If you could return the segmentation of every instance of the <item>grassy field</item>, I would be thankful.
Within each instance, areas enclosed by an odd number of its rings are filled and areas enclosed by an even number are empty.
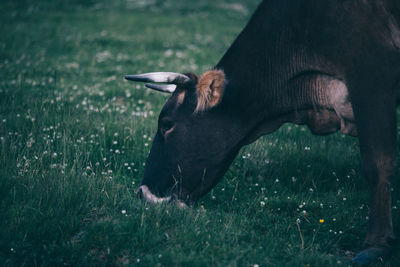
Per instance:
[[[348,266],[350,258],[361,248],[368,221],[368,188],[359,169],[360,163],[357,139],[336,134],[324,137],[313,136],[306,127],[287,125],[242,150],[220,184],[197,204],[185,211],[168,205],[154,206],[139,202],[134,193],[139,184],[155,130],[158,113],[168,96],[122,80],[124,75],[150,71],[190,71],[200,74],[214,65],[247,22],[259,0],[213,0],[194,1],[174,0],[65,1],[57,0],[18,1],[2,0],[0,7],[0,265],[7,266],[118,266],[122,265],[159,266]],[[400,183],[397,175],[393,191],[393,212],[395,231],[400,234]],[[400,266],[400,256],[398,246],[391,260],[377,265]]]

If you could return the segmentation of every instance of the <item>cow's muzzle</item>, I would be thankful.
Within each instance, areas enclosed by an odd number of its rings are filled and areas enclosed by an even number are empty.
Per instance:
[[[175,197],[171,196],[163,197],[158,197],[152,193],[146,185],[143,185],[138,188],[136,193],[137,193],[138,198],[150,203],[155,203],[153,204],[160,203],[164,203],[175,202],[179,208],[185,208],[188,206],[183,201],[179,200]]]
[[[137,195],[139,198],[151,203],[157,203],[168,202],[171,200],[171,196],[165,197],[158,197],[152,193],[146,185],[143,185],[139,187],[137,191]]]

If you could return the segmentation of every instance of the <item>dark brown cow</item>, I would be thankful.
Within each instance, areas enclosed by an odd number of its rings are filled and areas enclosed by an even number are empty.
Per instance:
[[[308,125],[315,134],[329,134],[337,131],[359,137],[360,148],[365,176],[371,187],[370,219],[364,250],[352,260],[357,263],[365,264],[387,255],[394,237],[391,214],[391,180],[394,175],[396,163],[396,106],[399,99],[400,57],[400,5],[398,0],[323,0],[293,1],[289,0],[263,1],[246,26],[214,69],[205,73],[199,78],[192,74],[156,73],[125,76],[129,80],[150,82],[149,88],[173,93],[159,115],[158,128],[146,166],[143,180],[138,194],[147,201],[158,202],[175,199],[183,203],[189,203],[198,199],[218,183],[241,147],[279,128],[285,122]]]

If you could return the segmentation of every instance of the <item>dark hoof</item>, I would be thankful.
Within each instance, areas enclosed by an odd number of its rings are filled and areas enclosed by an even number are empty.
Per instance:
[[[358,254],[351,260],[353,264],[366,265],[372,264],[382,260],[384,258],[388,255],[388,249],[381,248],[377,248],[371,247],[373,248],[369,248],[362,251]]]

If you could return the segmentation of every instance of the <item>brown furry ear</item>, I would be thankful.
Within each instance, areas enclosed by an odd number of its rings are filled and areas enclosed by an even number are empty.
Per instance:
[[[214,107],[221,102],[223,96],[224,88],[226,83],[225,76],[224,72],[220,70],[211,70],[203,74],[199,79],[196,92],[197,96],[197,104],[195,112],[203,111]]]

